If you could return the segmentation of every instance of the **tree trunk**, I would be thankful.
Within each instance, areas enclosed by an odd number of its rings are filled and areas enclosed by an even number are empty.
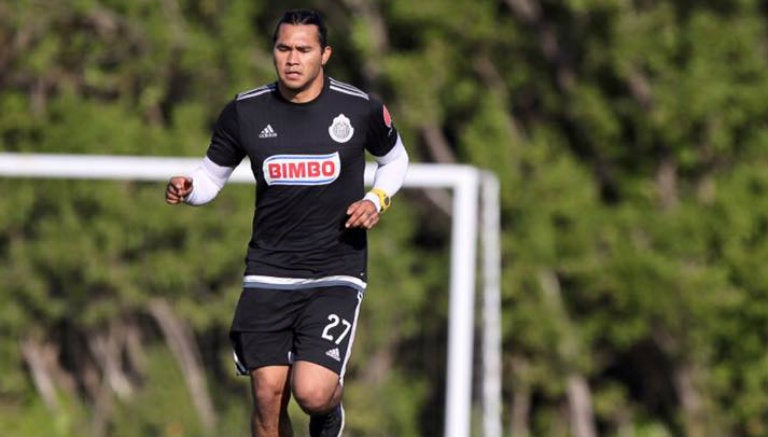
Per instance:
[[[50,347],[31,338],[26,338],[21,343],[21,349],[22,355],[29,369],[34,384],[38,393],[49,410],[53,412],[58,411],[60,406],[53,377],[49,369],[48,361],[56,358]]]
[[[681,345],[684,340],[680,336],[676,336],[664,329],[656,329],[653,334],[654,340],[667,355],[673,358],[672,382],[682,411],[683,424],[685,428],[685,435],[689,437],[704,437],[722,434],[719,430],[715,429],[714,420],[706,406],[706,399],[698,386],[699,371],[700,367],[684,353],[680,351],[685,348]]]
[[[530,385],[527,381],[528,361],[523,357],[516,357],[512,359],[512,373],[516,376],[513,391],[513,395],[511,409],[511,421],[510,426],[513,437],[527,437],[531,436],[530,427],[531,401],[531,389]]]
[[[213,433],[216,421],[215,409],[208,390],[203,363],[190,326],[176,315],[169,303],[162,299],[155,299],[149,305],[150,312],[160,327],[168,345],[179,365],[186,382],[193,403],[200,417],[200,421],[207,433]]]
[[[544,57],[551,65],[556,82],[562,91],[568,91],[574,88],[576,81],[576,76],[571,54],[564,50],[558,40],[556,23],[546,21],[540,1],[536,0],[505,0],[506,4],[516,17],[536,31],[539,38],[539,47]]]
[[[572,432],[575,437],[597,437],[591,392],[586,378],[575,363],[576,359],[582,353],[575,329],[569,318],[563,303],[561,290],[558,278],[554,272],[548,270],[541,273],[539,279],[544,295],[545,303],[549,309],[549,315],[555,319],[559,329],[559,338],[558,353],[568,373],[566,378],[568,399],[569,417]]]
[[[676,161],[673,157],[669,156],[661,161],[656,173],[656,179],[658,190],[660,196],[662,208],[667,209],[674,208],[679,202],[678,195],[677,180],[678,166]]]
[[[425,122],[420,128],[420,133],[431,155],[432,161],[439,163],[456,163],[457,159],[451,147],[440,126],[435,122]]]
[[[134,388],[129,378],[124,371],[122,363],[122,353],[124,349],[126,340],[124,328],[121,321],[117,321],[112,323],[109,329],[106,333],[98,333],[90,336],[88,340],[88,345],[101,370],[103,382],[121,399],[127,399],[134,393]]]
[[[103,373],[102,381],[99,389],[95,396],[93,403],[93,415],[91,420],[90,431],[91,436],[96,437],[100,437],[105,436],[108,429],[109,419],[112,413],[114,401],[113,396],[113,391],[107,375]]]
[[[91,388],[94,407],[91,422],[91,436],[100,437],[106,435],[114,404],[114,395],[121,399],[128,399],[134,394],[134,387],[124,367],[122,357],[127,343],[126,329],[122,320],[118,319],[112,323],[107,331],[100,331],[89,336],[86,341],[93,357],[100,371],[101,380],[97,388]]]
[[[573,373],[567,377],[567,388],[570,412],[570,421],[574,437],[597,437],[594,421],[594,415],[592,403],[591,391],[586,378],[581,374],[577,373]]]
[[[125,327],[125,347],[126,357],[134,374],[139,375],[143,375],[147,367],[147,360],[144,348],[142,345],[141,332],[136,320],[131,320]]]
[[[388,342],[388,344],[384,345],[378,350],[373,355],[364,369],[362,379],[366,385],[375,386],[380,386],[387,376],[392,371],[393,345]]]
[[[695,373],[693,366],[684,364],[676,366],[673,377],[676,391],[680,400],[682,410],[686,436],[691,437],[704,437],[709,436],[708,418],[704,406],[704,402],[701,395],[696,387],[695,380]]]
[[[389,51],[390,45],[387,30],[387,23],[377,2],[373,2],[364,0],[343,0],[343,3],[352,11],[354,15],[362,19],[368,32],[369,50],[373,55],[364,57],[362,71],[367,83],[367,87],[375,85],[378,81],[382,74],[381,58]]]

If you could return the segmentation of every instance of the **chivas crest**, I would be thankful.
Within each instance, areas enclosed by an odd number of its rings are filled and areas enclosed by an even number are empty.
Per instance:
[[[328,130],[330,135],[333,140],[339,143],[345,143],[351,139],[354,134],[354,128],[352,127],[350,119],[343,114],[339,114],[336,118],[334,118],[332,123]]]

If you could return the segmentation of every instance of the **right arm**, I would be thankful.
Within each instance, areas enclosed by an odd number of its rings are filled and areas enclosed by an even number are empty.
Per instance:
[[[215,198],[226,183],[235,168],[218,165],[206,156],[200,166],[195,169],[192,173],[186,176],[173,176],[168,183],[166,190],[166,202],[170,204],[178,204],[183,202],[188,204],[197,206],[206,204]]]
[[[194,205],[203,205],[214,199],[226,183],[234,170],[246,154],[241,146],[240,139],[236,102],[232,100],[221,112],[215,126],[208,151],[200,166],[188,175],[172,177],[167,184],[165,196],[167,203],[173,205],[183,203]]]

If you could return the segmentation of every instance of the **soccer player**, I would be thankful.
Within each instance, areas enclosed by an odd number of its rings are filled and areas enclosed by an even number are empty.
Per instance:
[[[404,181],[409,158],[386,107],[371,95],[327,76],[323,70],[332,53],[322,15],[312,10],[294,10],[286,12],[277,24],[273,37],[273,57],[278,81],[240,94],[224,107],[215,126],[207,152],[201,166],[188,175],[171,177],[166,189],[167,203],[201,205],[214,199],[241,160],[248,156],[256,181],[256,208],[247,252],[243,288],[233,319],[230,335],[233,343],[236,367],[239,373],[250,376],[254,403],[251,422],[253,437],[288,437],[293,435],[287,408],[291,396],[310,417],[310,437],[340,437],[345,421],[341,402],[344,376],[355,334],[360,306],[366,286],[366,232],[375,226]],[[372,189],[366,193],[363,181],[366,150],[378,164]]]

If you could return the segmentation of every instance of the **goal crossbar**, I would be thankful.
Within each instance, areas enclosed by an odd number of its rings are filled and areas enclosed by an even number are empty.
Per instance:
[[[477,244],[479,240],[482,249],[483,317],[482,339],[483,351],[483,437],[501,437],[501,395],[500,272],[499,249],[500,234],[499,217],[499,187],[497,178],[492,174],[468,165],[454,164],[429,164],[411,163],[403,187],[422,188],[447,188],[453,191],[452,209],[448,337],[444,437],[469,437],[471,428],[473,346]],[[199,158],[131,156],[6,153],[0,152],[0,177],[90,179],[164,181],[176,174],[184,174],[201,164]],[[234,183],[255,183],[247,160],[236,168],[230,179]],[[371,186],[376,164],[368,163],[365,170],[365,183]],[[478,210],[482,221],[478,224]]]

